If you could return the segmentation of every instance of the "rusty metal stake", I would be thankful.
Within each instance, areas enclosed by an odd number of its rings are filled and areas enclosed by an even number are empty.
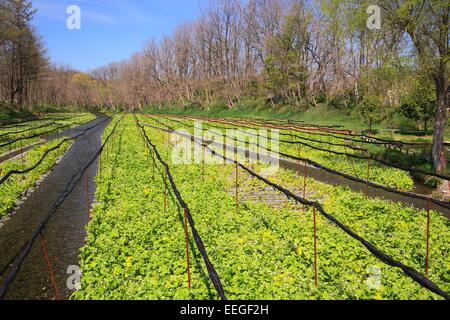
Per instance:
[[[308,172],[307,163],[304,163],[304,183],[303,194],[303,198],[306,199],[306,195],[307,181]]]
[[[167,206],[167,176],[165,172],[164,174],[164,212],[166,212]]]
[[[369,187],[368,183],[370,182],[370,174],[371,164],[371,160],[369,156],[368,161],[367,178],[367,183],[365,187],[366,191],[365,189],[366,196],[369,196]]]
[[[186,247],[186,258],[187,264],[188,284],[188,288],[191,289],[191,283],[190,264],[189,245],[189,240],[188,225],[187,212],[187,208],[184,208],[184,227],[185,231]]]
[[[315,286],[318,287],[318,281],[317,262],[317,230],[316,213],[316,209],[317,208],[313,207],[313,212],[314,230],[314,266],[315,282]]]
[[[202,161],[202,178],[204,182],[205,176],[205,148],[203,145]]]
[[[236,179],[235,183],[236,191],[235,195],[236,201],[236,214],[240,213],[239,212],[239,168],[238,163],[236,160],[235,173]]]
[[[155,154],[155,150],[156,150],[154,146],[153,149],[151,153],[153,166],[152,171],[152,179],[154,182],[155,178],[156,165]]]
[[[102,175],[102,151],[99,156],[99,178],[101,181]]]
[[[431,201],[429,198],[427,206],[427,216],[426,235],[426,272],[427,276],[429,272],[429,251],[430,233],[430,228],[431,218],[430,214],[431,208]]]
[[[86,195],[86,202],[88,214],[88,222],[92,221],[91,220],[90,205],[89,187],[89,179],[87,171],[86,171],[85,175],[85,179]]]
[[[39,233],[42,247],[43,247],[44,255],[45,260],[47,264],[47,267],[50,278],[55,294],[56,300],[61,300],[61,297],[59,288],[57,284],[56,277],[50,259],[47,245],[44,237],[42,233],[43,232]]]

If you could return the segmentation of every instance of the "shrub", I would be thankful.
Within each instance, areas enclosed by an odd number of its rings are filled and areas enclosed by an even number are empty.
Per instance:
[[[405,99],[401,106],[401,111],[404,116],[417,122],[419,129],[421,123],[424,131],[428,131],[428,124],[434,117],[437,109],[437,105],[435,96],[427,90],[417,90],[414,94],[406,98]]]
[[[327,97],[325,92],[321,91],[315,96],[315,99],[316,103],[320,104],[322,103],[326,103],[327,101]]]
[[[330,106],[337,109],[348,109],[353,108],[357,105],[357,100],[356,96],[354,92],[350,90],[348,90],[336,95],[331,98],[330,102]]]
[[[202,110],[203,108],[202,104],[196,101],[192,101],[194,102],[189,102],[185,105],[184,109],[187,110]]]
[[[374,130],[372,128],[374,123],[384,120],[386,116],[386,112],[380,98],[378,96],[374,96],[368,95],[363,100],[358,106],[358,112],[363,121],[369,124],[369,130],[372,131]]]

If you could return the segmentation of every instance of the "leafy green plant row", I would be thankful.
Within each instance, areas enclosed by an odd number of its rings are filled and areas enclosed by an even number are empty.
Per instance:
[[[341,172],[377,183],[404,191],[409,191],[413,189],[414,182],[408,172],[394,168],[391,168],[377,163],[371,162],[369,167],[369,162],[314,149],[315,148],[329,149],[337,152],[356,153],[357,151],[347,148],[339,146],[329,146],[328,142],[340,143],[342,142],[330,137],[325,139],[320,136],[316,136],[315,140],[323,141],[322,143],[309,141],[306,143],[313,147],[303,145],[280,142],[279,148],[280,152],[312,160],[322,165]],[[158,121],[164,122],[175,129],[187,129],[187,127],[177,127],[181,125],[166,118],[158,118]],[[213,123],[214,127],[234,127],[238,129],[243,129],[236,126]],[[290,138],[280,135],[281,140],[291,139],[292,142],[302,141],[300,139],[296,140],[294,137]],[[181,121],[189,126],[193,126],[194,121]],[[282,130],[279,132],[290,134],[289,130]],[[208,122],[203,122],[204,127],[208,127]],[[305,138],[311,138],[311,135],[304,135]],[[191,135],[194,129],[189,129]],[[300,137],[302,134],[295,133]],[[211,130],[218,129],[211,127]],[[221,133],[225,134],[225,130]]]
[[[91,119],[95,119],[94,115],[87,113],[81,113],[79,114],[52,114],[40,117],[36,120],[24,123],[20,123],[17,125],[11,125],[0,128],[0,139],[5,140],[10,140],[22,136],[26,136],[30,135],[30,132],[36,132],[32,130],[40,129],[39,127],[56,122],[59,123],[64,123],[66,124],[77,121],[84,122],[87,117]]]
[[[0,217],[1,217],[9,213],[14,207],[16,203],[21,197],[24,192],[34,186],[41,176],[52,168],[59,157],[64,154],[72,142],[66,142],[61,145],[61,147],[50,153],[37,168],[25,174],[13,175],[0,186]],[[1,176],[12,170],[25,170],[33,165],[40,160],[45,151],[54,147],[61,143],[63,139],[57,139],[45,144],[33,148],[29,151],[20,156],[14,158],[0,164],[0,176]]]
[[[190,292],[187,287],[187,275],[185,255],[185,244],[182,213],[170,193],[167,194],[167,207],[164,212],[164,180],[160,166],[155,167],[154,176],[151,159],[132,116],[128,116],[118,128],[115,136],[102,154],[101,167],[97,176],[96,204],[92,212],[92,220],[88,227],[88,240],[81,252],[81,265],[83,273],[82,288],[74,294],[73,299],[189,299],[193,297],[208,298],[214,297],[206,276],[199,265],[201,258],[192,252],[192,278],[193,286]],[[110,132],[111,124],[105,131],[104,138]]]
[[[428,161],[429,147],[431,146],[404,146],[402,151],[389,148],[382,144],[369,144],[359,138],[340,136],[336,134],[318,133],[305,130],[304,132],[285,129],[287,130],[281,130],[281,136],[286,137],[289,135],[295,135],[294,141],[297,140],[308,139],[319,140],[319,143],[311,143],[308,141],[307,143],[319,148],[326,149],[337,152],[356,153],[348,147],[333,147],[328,143],[339,144],[345,143],[352,146],[368,149],[362,154],[366,156],[370,154],[374,157],[390,163],[409,168],[423,171],[433,173],[433,165]],[[383,138],[393,141],[398,141],[393,137],[386,136]],[[377,164],[382,167],[387,167],[382,164]],[[414,142],[427,142],[419,140]],[[397,170],[393,167],[389,169]],[[326,155],[331,156],[330,154],[326,153]],[[348,160],[352,161],[349,157]],[[361,162],[360,160],[356,162]]]
[[[88,113],[85,114],[73,114],[65,115],[66,119],[58,120],[53,123],[52,118],[56,119],[60,119],[60,116],[53,115],[42,121],[35,121],[24,127],[20,127],[17,131],[21,131],[26,129],[30,129],[32,130],[24,132],[8,135],[0,139],[0,145],[16,139],[25,138],[50,131],[59,127],[65,127],[61,130],[67,130],[81,124],[86,123],[95,119],[95,115]],[[29,139],[24,139],[0,148],[0,155],[11,151],[29,146],[41,141],[40,136]],[[0,134],[3,132],[10,132],[14,130],[13,128],[0,130]],[[47,123],[51,123],[49,126],[41,127]]]
[[[240,174],[240,209],[236,214],[234,192],[234,167],[229,165],[206,165],[203,174],[202,165],[176,165],[171,162],[172,148],[168,146],[166,134],[156,129],[147,128],[147,133],[170,165],[177,186],[192,212],[197,228],[203,239],[209,256],[221,279],[228,298],[233,299],[434,299],[438,297],[414,282],[397,269],[385,265],[375,258],[358,242],[349,237],[334,225],[318,216],[318,260],[319,288],[314,287],[313,258],[313,227],[312,212],[286,200],[278,202],[259,181]],[[206,275],[206,271],[191,239],[192,289],[187,291],[182,213],[170,193],[167,198],[167,210],[163,211],[164,193],[164,180],[159,167],[153,180],[153,162],[135,125],[132,116],[128,116],[108,154],[103,153],[101,173],[97,178],[96,205],[93,212],[93,219],[88,228],[88,241],[81,254],[83,276],[81,289],[73,295],[75,299],[194,299],[217,298]],[[387,253],[399,260],[420,270],[424,268],[425,239],[424,234],[425,216],[423,212],[378,199],[372,199],[340,187],[333,187],[308,179],[308,197],[322,202],[328,210]],[[449,222],[432,211],[431,266],[429,277],[444,289],[449,290],[449,274],[448,247],[445,242],[449,234]],[[300,193],[298,178],[295,174],[280,169],[271,179]],[[373,277],[373,267],[380,269],[381,278]],[[369,285],[378,279],[379,283],[375,290]],[[264,169],[259,165],[255,165],[255,170]]]
[[[425,213],[411,208],[406,208],[398,204],[389,202],[379,199],[370,199],[359,193],[352,192],[346,188],[338,188],[316,182],[312,179],[308,179],[308,193],[318,200],[324,202],[325,208],[337,217],[379,248],[397,259],[418,270],[425,270],[425,236],[424,232],[426,224]],[[450,267],[448,257],[448,249],[445,242],[441,240],[443,235],[449,235],[450,228],[449,220],[436,213],[432,213],[432,229],[431,242],[434,246],[431,250],[431,260],[435,270],[430,271],[430,278],[448,291],[449,287],[445,285],[448,280]],[[292,190],[299,190],[299,177],[291,172],[280,170],[272,179],[282,185],[287,186]],[[248,193],[252,195],[268,187],[253,178],[252,182],[259,185],[255,188]],[[401,298],[401,293],[391,292],[387,298]],[[216,172],[213,177],[218,177]],[[336,247],[332,242],[331,246]]]

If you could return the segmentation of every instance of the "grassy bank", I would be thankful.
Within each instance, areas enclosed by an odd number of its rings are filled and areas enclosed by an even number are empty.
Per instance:
[[[359,131],[367,130],[369,126],[360,118],[356,111],[352,110],[337,109],[325,104],[320,104],[316,107],[312,107],[305,111],[300,111],[288,106],[283,106],[274,108],[260,101],[249,101],[241,104],[232,109],[221,107],[212,107],[208,109],[152,106],[144,108],[143,113],[162,114],[170,114],[199,116],[198,115],[217,117],[245,117],[263,120],[284,120],[301,121],[311,124],[325,126],[339,126],[350,130]],[[398,140],[423,141],[431,141],[432,137],[431,135],[418,136],[414,135],[407,135],[396,133],[396,131],[413,131],[417,130],[413,121],[398,113],[394,113],[391,117],[380,123],[374,124],[373,128],[381,132],[378,136]],[[446,133],[446,140],[450,142],[450,127]]]
[[[45,105],[33,107],[32,110],[27,108],[17,108],[9,106],[0,105],[0,125],[5,125],[11,123],[15,123],[30,120],[37,119],[40,114],[47,113],[82,113],[93,112],[98,111],[97,108],[89,108],[73,106],[60,107],[54,106],[49,106]]]
[[[171,108],[151,107],[145,108],[143,112],[160,113],[165,113],[189,115],[202,115],[222,117],[246,117],[265,120],[285,120],[302,121],[313,124],[320,125],[340,126],[362,130],[366,130],[368,126],[351,110],[344,110],[332,108],[325,104],[320,104],[316,107],[312,107],[305,111],[300,111],[294,108],[286,106],[282,106],[275,108],[258,101],[252,101],[238,105],[232,109],[220,107],[212,107],[208,109],[180,108],[175,107]],[[402,127],[413,128],[414,124],[402,117],[398,117],[383,124],[374,125],[375,128],[383,128],[387,125],[397,125],[398,128]]]
[[[27,110],[14,110],[10,108],[0,106],[0,125],[3,124],[13,122],[18,122],[24,120],[31,119],[35,118],[35,117],[32,112],[31,112]]]
[[[170,107],[166,106],[162,107],[148,107],[143,109],[143,113],[218,117],[233,118],[243,117],[264,120],[286,120],[301,121],[311,124],[325,126],[339,126],[343,128],[359,132],[363,131],[368,129],[368,125],[361,119],[356,111],[349,109],[336,109],[326,104],[322,104],[304,111],[295,110],[286,106],[282,107],[273,108],[262,101],[253,101],[239,105],[232,109],[220,107],[212,107],[208,110],[189,108]],[[414,134],[399,133],[405,131],[416,131],[415,123],[398,113],[393,113],[393,115],[384,121],[373,126],[378,132],[377,137],[392,140],[416,142],[432,142],[432,135]],[[390,149],[381,150],[371,148],[372,154],[405,167],[412,167],[426,171],[433,171],[433,165],[429,156],[429,151],[422,148],[411,148],[410,151],[416,152],[417,156],[412,156]],[[450,128],[446,128],[445,141],[450,141]],[[427,182],[434,187],[436,182],[434,179]],[[422,180],[421,176],[417,179]]]

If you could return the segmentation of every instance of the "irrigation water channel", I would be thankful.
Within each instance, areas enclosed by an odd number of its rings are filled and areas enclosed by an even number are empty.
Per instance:
[[[367,192],[368,196],[373,197],[377,197],[392,201],[401,203],[406,206],[412,206],[418,209],[426,210],[429,202],[421,199],[411,198],[403,195],[390,192],[367,185],[363,183],[351,180],[309,165],[305,165],[307,166],[308,177],[312,178],[318,181],[337,186],[346,186],[355,191],[360,192]],[[266,155],[266,160],[278,161],[281,168],[295,171],[302,175],[304,174],[304,163],[300,163],[280,157],[276,157],[271,154]],[[428,196],[432,194],[433,189],[426,186],[416,180],[413,192],[419,194]],[[236,150],[243,156],[250,158],[258,157],[258,155],[249,150],[237,147]],[[433,204],[432,209],[443,214],[445,216],[450,219],[450,210]],[[170,133],[173,131],[156,126],[146,124],[146,126]],[[211,141],[203,141],[206,143],[220,148],[224,145]],[[188,139],[192,139],[192,136],[179,133],[177,134],[181,135]],[[299,179],[299,184],[302,184],[303,177]]]
[[[29,239],[33,230],[46,215],[54,202],[64,190],[69,181],[86,163],[91,158],[101,145],[101,137],[108,120],[76,140],[61,160],[33,192],[19,206],[15,212],[0,221],[0,280],[0,284],[7,273],[3,273],[11,261]],[[86,181],[84,177],[71,194],[62,204],[43,232],[48,248],[50,258],[62,299],[68,299],[73,291],[67,288],[68,266],[78,266],[79,250],[84,244],[86,234],[85,227],[88,222],[88,214],[86,188]],[[29,254],[16,279],[9,289],[5,298],[12,300],[24,299],[39,300],[50,300],[55,298],[55,293],[50,280],[42,246],[38,239]],[[362,191],[366,189],[365,185],[345,179],[312,167],[308,167],[309,176],[318,180],[335,185],[346,185],[355,190]],[[412,199],[369,187],[369,196],[377,196],[409,205],[413,205],[422,209],[426,207],[426,201]],[[103,115],[97,115],[97,119],[81,126],[44,138],[48,140],[64,136],[72,136],[105,119]],[[93,200],[95,189],[94,179],[98,168],[98,160],[87,171],[89,190],[89,206]],[[279,159],[281,167],[303,172],[303,165],[284,159]],[[441,208],[436,208],[445,215],[450,216],[450,212]],[[415,190],[419,193],[429,193],[429,189]],[[170,131],[154,126],[148,126],[168,132]],[[248,157],[249,151],[245,151]]]
[[[52,205],[65,189],[71,178],[88,162],[101,146],[101,136],[109,121],[105,121],[76,140],[60,161],[34,191],[20,204],[15,212],[0,221],[0,272],[3,272],[14,257],[29,240],[34,229],[47,215]],[[86,235],[85,227],[88,222],[86,179],[84,177],[74,190],[57,211],[43,232],[48,249],[50,258],[62,299],[68,299],[72,292],[67,286],[67,280],[69,276],[67,272],[68,266],[78,266],[79,249],[84,245]],[[52,287],[41,241],[37,239],[32,250],[26,259],[15,280],[10,287],[4,298],[10,300],[50,300],[55,298],[55,293]],[[96,120],[72,129],[46,137],[46,140],[53,139],[64,136],[74,136],[106,119],[104,115],[98,115]],[[98,160],[87,171],[89,190],[89,204],[92,203],[95,190],[94,179],[97,171]],[[0,274],[0,283],[2,283],[7,272]]]
[[[88,125],[95,125],[99,117],[101,117],[101,114],[97,114],[97,119],[86,123],[81,126],[79,126],[66,130],[45,135],[42,135],[40,141],[23,147],[12,150],[4,154],[0,155],[0,164],[7,161],[11,159],[22,155],[37,146],[43,145],[49,141],[63,137],[71,136],[75,133],[78,133],[79,129],[82,129],[88,127]]]

